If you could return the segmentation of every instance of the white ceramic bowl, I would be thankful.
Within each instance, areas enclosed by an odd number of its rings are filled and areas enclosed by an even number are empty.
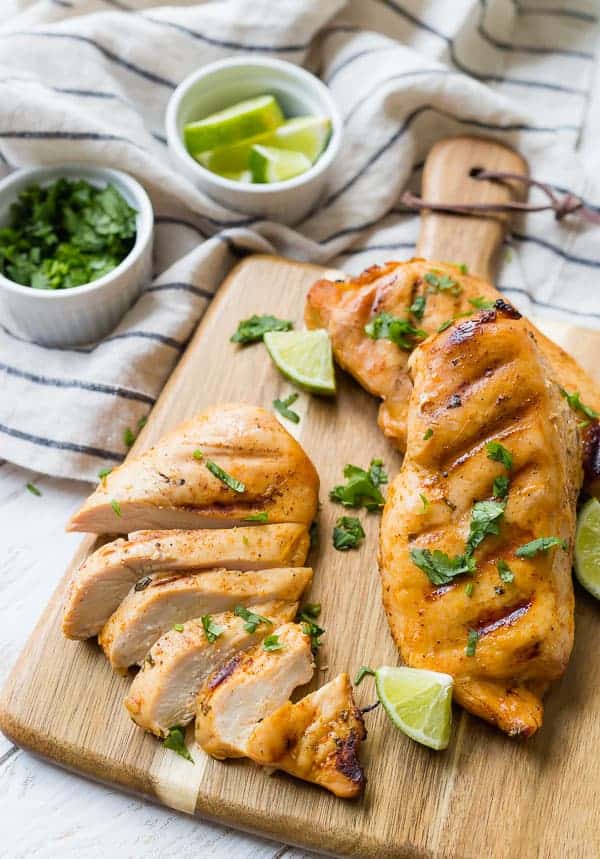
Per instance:
[[[60,178],[83,179],[98,187],[103,187],[110,183],[115,186],[126,200],[137,212],[137,233],[134,246],[126,258],[108,274],[88,284],[68,289],[52,290],[41,290],[15,283],[0,274],[0,320],[17,333],[44,345],[65,346],[88,343],[101,338],[115,326],[140,293],[145,283],[150,279],[152,270],[153,211],[148,195],[137,181],[121,171],[84,164],[66,164],[17,170],[0,182],[0,226],[7,223],[9,208],[21,190],[34,183],[48,185]]]
[[[219,203],[247,214],[271,219],[288,224],[298,223],[316,203],[326,186],[328,172],[339,150],[342,132],[342,120],[328,88],[316,77],[294,64],[271,58],[242,57],[220,61],[207,65],[187,78],[177,87],[168,104],[166,116],[167,139],[175,166],[198,187]],[[245,184],[223,178],[203,167],[188,153],[183,140],[183,128],[186,123],[200,119],[243,100],[265,94],[274,94],[287,118],[309,114],[330,117],[332,124],[332,133],[326,149],[308,171],[287,181],[267,184]]]

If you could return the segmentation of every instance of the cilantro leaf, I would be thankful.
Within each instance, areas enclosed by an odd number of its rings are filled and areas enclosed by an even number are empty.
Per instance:
[[[487,310],[495,308],[495,302],[484,298],[480,296],[481,297],[470,298],[468,299],[470,304],[476,309],[481,310]]]
[[[495,501],[483,501],[475,503],[472,510],[470,528],[467,544],[467,553],[471,554],[483,541],[487,536],[494,535],[498,535],[500,531],[500,522],[504,514],[506,503],[505,501]]]
[[[365,533],[358,518],[344,516],[337,519],[333,532],[333,544],[336,549],[340,551],[346,551],[352,549],[357,548],[365,537]]]
[[[42,493],[37,486],[30,482],[26,484],[26,486],[27,490],[32,494],[39,497],[42,496]]]
[[[172,750],[190,762],[195,763],[185,743],[185,729],[181,726],[173,726],[169,731],[163,742],[164,746],[169,749]]]
[[[417,344],[413,341],[422,339],[427,336],[426,332],[413,326],[410,320],[396,317],[387,312],[382,312],[371,320],[364,328],[365,332],[370,338],[375,340],[386,339],[391,341],[401,348],[410,351]]]
[[[229,488],[238,493],[243,493],[246,489],[245,484],[235,478],[219,466],[210,459],[206,459],[205,464],[209,471]]]
[[[434,550],[415,548],[410,551],[410,555],[414,564],[426,574],[432,584],[438,586],[450,583],[455,577],[467,573],[472,573],[475,568],[475,560],[470,555],[464,554],[451,557],[439,550]]]
[[[509,478],[505,475],[500,475],[494,479],[493,486],[493,494],[495,498],[501,499],[506,497],[508,493],[509,483]]]
[[[268,618],[253,612],[242,605],[239,605],[234,608],[234,614],[245,621],[244,626],[245,632],[254,633],[259,625],[264,623],[272,626],[272,621]]]
[[[448,291],[454,296],[458,296],[462,291],[462,287],[457,281],[446,275],[438,271],[432,270],[424,275],[424,281],[428,284],[430,292],[441,292]]]
[[[280,641],[278,634],[272,634],[264,638],[263,643],[263,649],[268,652],[280,650],[284,648],[284,643]]]
[[[487,455],[488,459],[502,463],[508,471],[511,469],[513,464],[513,458],[510,451],[500,443],[496,441],[492,441],[486,445]]]
[[[253,315],[249,319],[241,320],[236,331],[231,337],[229,341],[243,345],[261,341],[265,333],[272,331],[290,331],[293,327],[293,323],[289,320],[282,320],[270,315]]]
[[[502,559],[498,559],[496,562],[496,565],[500,578],[503,582],[508,584],[514,582],[514,574],[506,561]]]
[[[467,643],[465,652],[468,657],[472,657],[475,656],[476,648],[478,641],[479,637],[479,633],[473,629],[468,630]]]
[[[567,401],[569,405],[573,410],[582,412],[589,420],[594,420],[600,417],[600,414],[590,407],[584,404],[581,400],[579,392],[569,393],[563,388],[559,388],[561,394]]]
[[[298,399],[298,393],[293,393],[284,400],[276,399],[273,402],[273,407],[284,417],[294,423],[300,423],[300,416],[288,407]]]
[[[408,310],[414,316],[421,321],[425,312],[427,297],[424,293],[416,296],[413,302]]]
[[[363,665],[359,669],[353,681],[353,685],[357,686],[361,683],[365,676],[369,675],[374,677],[376,672],[368,666]]]
[[[212,644],[225,630],[225,627],[220,626],[214,622],[210,613],[205,615],[201,616],[201,622],[207,641]]]
[[[383,507],[385,500],[379,489],[380,484],[387,482],[387,476],[383,468],[381,460],[372,460],[368,471],[351,464],[346,465],[343,473],[348,482],[344,485],[339,485],[330,490],[330,499],[348,507],[359,508],[364,506],[368,511],[374,511]]]
[[[269,515],[267,511],[262,511],[255,514],[248,515],[250,516],[245,517],[244,521],[249,522],[259,522],[263,523],[268,522]]]
[[[564,551],[568,551],[568,545],[567,541],[553,536],[541,537],[527,543],[517,549],[515,553],[519,558],[531,558],[541,552],[545,552],[556,546],[560,546]]]

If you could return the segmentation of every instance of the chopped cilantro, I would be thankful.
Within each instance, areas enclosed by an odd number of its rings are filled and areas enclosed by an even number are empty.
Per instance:
[[[475,656],[476,648],[478,642],[479,636],[478,632],[471,628],[468,632],[467,641],[467,645],[465,651],[466,655],[470,657]]]
[[[567,401],[570,407],[574,410],[582,413],[590,420],[594,420],[600,417],[600,414],[593,409],[582,402],[580,396],[579,392],[569,393],[563,388],[559,387],[560,392]],[[588,425],[588,420],[580,425],[584,427]]]
[[[311,643],[311,648],[315,654],[322,644],[321,637],[326,631],[312,620],[302,620],[301,626],[302,632],[306,635],[310,637]]]
[[[92,282],[116,268],[134,247],[136,232],[136,212],[112,184],[100,189],[82,179],[73,181],[62,178],[46,186],[31,184],[24,188],[10,208],[7,225],[0,229],[0,272],[13,281],[26,286],[45,290],[68,289]]]
[[[368,471],[351,464],[346,465],[343,473],[348,482],[344,485],[339,485],[333,488],[330,493],[330,499],[348,507],[359,508],[364,506],[368,511],[374,511],[383,507],[385,500],[379,489],[380,484],[387,482],[387,476],[384,470],[381,460],[372,460]]]
[[[251,522],[259,522],[263,523],[268,522],[269,515],[267,511],[261,511],[261,512],[247,516],[244,521]]]
[[[495,302],[487,299],[481,296],[477,297],[468,299],[469,303],[476,309],[481,310],[487,310],[495,308]]]
[[[453,296],[457,296],[461,293],[462,288],[458,282],[447,275],[441,273],[441,272],[432,270],[424,275],[424,279],[427,283],[431,292],[440,292],[449,291]]]
[[[113,499],[110,503],[112,508],[114,512],[117,517],[121,517],[122,515],[121,507],[119,502],[118,501]]]
[[[246,489],[245,484],[235,478],[211,460],[207,459],[206,458],[205,463],[209,471],[229,488],[237,493],[243,493]]]
[[[422,493],[420,493],[420,498],[423,505],[423,511],[421,512],[425,512],[429,507],[430,503],[426,496]]]
[[[440,325],[437,329],[437,333],[441,333],[446,330],[452,325],[453,319],[448,319]]]
[[[184,625],[180,623],[176,623],[175,625],[174,623],[173,629],[178,632],[181,633],[184,631]]]
[[[284,648],[284,643],[280,641],[278,634],[271,634],[263,639],[263,649],[268,652],[280,650]]]
[[[138,420],[137,425],[138,431],[140,431],[147,423],[148,419],[146,415]]]
[[[500,443],[496,441],[492,441],[487,444],[486,447],[488,459],[502,463],[508,471],[511,469],[513,464],[513,458],[510,451]]]
[[[356,686],[361,683],[365,676],[369,675],[374,677],[376,672],[369,667],[364,665],[359,668],[359,669],[354,679],[353,684]]]
[[[102,483],[105,484],[106,477],[111,473],[113,469],[111,467],[107,467],[99,470],[98,475],[99,478]]]
[[[285,418],[294,423],[300,423],[300,416],[288,407],[298,399],[298,393],[293,393],[283,400],[276,398],[273,402],[273,407]]]
[[[261,341],[265,333],[272,331],[290,331],[293,327],[293,323],[288,320],[282,320],[270,315],[254,315],[249,318],[241,321],[235,333],[231,337],[229,341],[243,345]]]
[[[245,632],[254,633],[259,625],[263,623],[272,626],[272,621],[268,618],[255,613],[248,609],[242,605],[239,605],[234,608],[234,614],[245,621],[244,626]]]
[[[336,549],[340,551],[346,551],[352,549],[357,548],[365,537],[365,533],[358,518],[344,516],[337,519],[333,532],[333,544]]]
[[[165,747],[175,752],[190,762],[194,763],[194,761],[185,743],[185,729],[181,726],[175,726],[169,729],[168,735],[164,738],[163,743]]]
[[[500,579],[507,584],[514,582],[514,574],[506,561],[502,559],[498,559],[496,562],[496,566],[499,574]]]
[[[427,336],[426,332],[413,326],[410,320],[396,317],[387,312],[382,312],[371,320],[364,328],[366,334],[371,338],[376,340],[383,339],[389,340],[401,348],[410,351],[416,345],[414,341],[422,339]]]
[[[495,501],[486,501],[476,502],[473,507],[470,526],[469,536],[467,542],[467,552],[472,553],[483,541],[487,536],[494,535],[498,535],[500,530],[500,521],[504,514],[506,503],[505,501]]]
[[[564,551],[568,551],[568,545],[567,541],[553,536],[547,537],[540,537],[518,548],[515,553],[519,558],[531,558],[541,552],[545,552],[556,546],[560,546]]]
[[[463,275],[467,275],[468,273],[468,267],[466,263],[461,263],[457,265],[460,271]]]
[[[494,479],[493,486],[493,494],[495,498],[501,499],[506,497],[508,493],[509,483],[509,478],[505,475],[500,475]]]
[[[426,431],[423,436],[423,440],[429,440],[433,435],[433,430],[430,426]]]
[[[465,588],[465,593],[467,597],[471,598],[473,594],[474,588],[474,584],[471,580],[470,582],[468,582]]]
[[[450,583],[452,579],[465,573],[472,573],[475,569],[475,562],[474,558],[466,554],[451,557],[442,551],[416,548],[410,551],[410,555],[414,564],[426,574],[432,584],[437,586]]]
[[[203,459],[203,454],[201,450],[199,449],[195,449],[192,455],[195,460],[200,461]]]
[[[125,444],[128,448],[134,444],[136,437],[134,433],[130,427],[126,427],[123,432],[123,440]]]
[[[414,316],[418,319],[422,320],[425,311],[426,303],[427,298],[425,294],[421,294],[416,296],[413,302],[408,310]]]
[[[301,607],[298,615],[299,619],[304,620],[313,620],[320,616],[322,605],[319,603],[308,603]]]
[[[30,482],[26,484],[26,487],[30,493],[36,496],[41,497],[42,493],[37,486],[34,485],[34,484]]]
[[[201,622],[207,641],[212,644],[225,630],[225,627],[220,626],[214,622],[210,613],[205,615],[201,616]]]

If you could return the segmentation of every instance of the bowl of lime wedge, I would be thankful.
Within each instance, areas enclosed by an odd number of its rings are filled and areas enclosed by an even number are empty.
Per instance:
[[[277,59],[252,57],[224,60],[207,65],[184,80],[171,97],[166,113],[166,127],[169,146],[176,167],[200,189],[227,208],[253,216],[272,219],[288,224],[297,223],[314,207],[326,188],[328,175],[341,143],[342,121],[330,91],[319,79],[298,66]]]

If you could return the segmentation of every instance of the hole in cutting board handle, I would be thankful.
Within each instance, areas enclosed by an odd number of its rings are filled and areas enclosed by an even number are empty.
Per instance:
[[[485,168],[478,166],[473,166],[469,171],[469,175],[470,177],[475,178],[479,176],[483,171],[484,173]]]

